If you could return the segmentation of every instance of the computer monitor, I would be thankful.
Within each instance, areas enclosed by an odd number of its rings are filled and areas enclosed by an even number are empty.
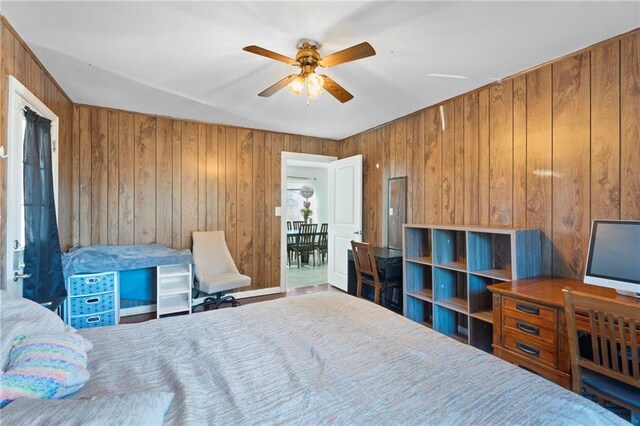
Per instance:
[[[593,220],[584,279],[584,283],[613,288],[621,294],[640,297],[640,221],[612,220]]]

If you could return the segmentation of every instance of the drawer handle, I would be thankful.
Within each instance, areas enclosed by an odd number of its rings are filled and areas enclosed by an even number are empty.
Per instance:
[[[99,302],[100,300],[99,296],[94,298],[88,299],[84,302],[87,304],[94,304]]]
[[[517,322],[516,323],[516,327],[521,330],[527,333],[534,335],[539,336],[541,330],[537,327],[529,325],[525,323],[519,321]]]
[[[99,282],[100,280],[100,278],[96,277],[89,277],[91,278],[86,278],[85,281],[86,284],[95,284]]]
[[[90,317],[86,319],[87,324],[88,323],[92,323],[100,321],[100,317],[96,316],[94,317]]]
[[[540,350],[534,347],[525,344],[517,341],[516,346],[517,348],[526,353],[533,356],[539,357]]]
[[[528,305],[521,303],[517,303],[516,305],[516,309],[523,312],[536,315],[539,315],[540,311],[539,308],[538,308]]]

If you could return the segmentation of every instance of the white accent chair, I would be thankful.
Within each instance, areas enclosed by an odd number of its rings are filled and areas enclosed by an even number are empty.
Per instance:
[[[204,302],[191,308],[194,312],[198,307],[203,309],[207,306],[214,306],[215,310],[223,303],[231,303],[234,307],[240,304],[232,295],[223,295],[226,291],[251,286],[251,278],[239,272],[225,242],[224,231],[194,231],[192,235],[193,243],[193,255],[195,266],[196,288],[196,298],[203,293],[207,296]]]

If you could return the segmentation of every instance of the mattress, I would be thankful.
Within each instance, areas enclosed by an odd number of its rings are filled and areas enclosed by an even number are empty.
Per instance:
[[[150,321],[143,323],[78,331],[95,344],[89,355],[90,380],[74,398],[162,389],[176,394],[165,418],[165,424],[374,424],[379,425],[396,424],[492,424],[589,424],[626,424],[623,420],[597,405],[544,379],[474,348],[455,341],[367,301],[336,292],[321,292],[233,308]]]

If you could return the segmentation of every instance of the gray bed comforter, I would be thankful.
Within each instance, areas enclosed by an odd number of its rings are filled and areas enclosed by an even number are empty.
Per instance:
[[[168,424],[346,424],[352,425],[443,424],[491,425],[498,424],[577,424],[590,425],[626,424],[622,420],[595,404],[548,381],[476,349],[452,340],[369,302],[336,292],[323,292],[310,295],[286,298],[229,309],[150,321],[139,324],[81,330],[95,345],[89,356],[90,380],[75,398],[149,390],[174,391],[175,397],[165,419]]]

